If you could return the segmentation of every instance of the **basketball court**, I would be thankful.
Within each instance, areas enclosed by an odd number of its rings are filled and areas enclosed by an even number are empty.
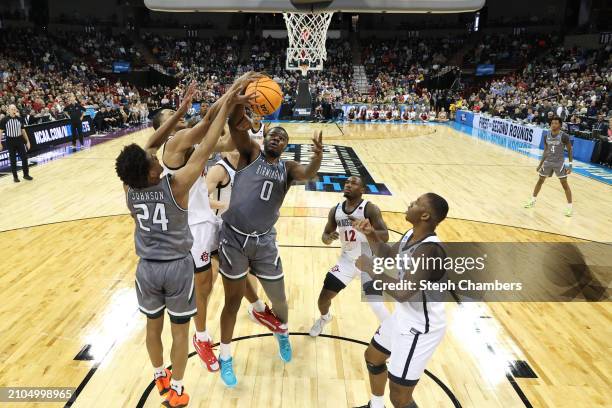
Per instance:
[[[371,394],[363,353],[379,323],[361,298],[359,284],[352,283],[335,299],[331,309],[334,318],[317,339],[307,334],[318,313],[317,298],[326,274],[341,252],[338,244],[327,246],[320,241],[330,208],[344,199],[338,185],[354,170],[369,184],[367,199],[379,206],[390,232],[390,241],[397,241],[410,227],[403,216],[409,202],[430,191],[442,195],[450,204],[450,213],[437,232],[446,242],[585,242],[608,243],[612,242],[612,185],[577,173],[568,178],[575,197],[573,218],[563,216],[565,195],[554,178],[544,184],[537,207],[524,210],[523,203],[532,193],[538,159],[471,135],[450,124],[368,124],[293,122],[283,124],[290,137],[286,158],[295,159],[316,130],[322,130],[325,147],[321,172],[329,174],[316,183],[291,186],[276,227],[287,287],[293,360],[283,365],[270,332],[249,320],[243,300],[234,334],[234,366],[240,381],[236,389],[225,388],[217,373],[208,373],[191,347],[184,381],[194,407],[306,407],[337,408],[364,405]],[[134,273],[138,259],[134,252],[133,223],[125,204],[125,194],[114,170],[115,159],[123,146],[133,143],[143,144],[153,132],[151,127],[123,135],[38,165],[30,171],[38,182],[15,184],[7,177],[0,178],[0,230],[3,277],[0,288],[4,296],[0,327],[5,339],[0,350],[5,369],[0,374],[0,385],[76,388],[69,403],[5,403],[1,406],[80,407],[157,407],[161,402],[152,382],[151,366],[145,345],[145,319],[139,311],[134,290]],[[448,333],[433,357],[414,394],[421,407],[609,407],[611,398],[610,348],[612,308],[608,302],[567,302],[447,303]],[[478,8],[482,1],[448,1],[418,2],[409,10],[398,1],[386,1],[389,12],[444,12]],[[237,2],[184,0],[172,5],[173,11],[237,11]],[[209,307],[207,324],[215,342],[219,342],[219,316],[224,303],[221,279],[216,280]],[[240,2],[240,10],[266,12],[287,9],[289,1]],[[334,8],[376,12],[367,1],[335,0]],[[169,362],[170,329],[167,323],[163,335],[165,362]],[[154,0],[145,2],[153,9],[166,8],[168,1]],[[292,69],[317,69],[300,61]],[[609,282],[604,280],[606,299]]]
[[[10,180],[0,180],[1,195],[13,199],[2,206],[0,256],[7,272],[1,286],[5,295],[1,330],[12,342],[3,344],[2,357],[11,370],[2,372],[1,383],[78,387],[72,406],[158,406],[159,398],[152,390],[149,364],[144,343],[144,318],[139,314],[133,287],[137,259],[133,251],[133,222],[125,209],[121,184],[114,178],[114,159],[124,143],[144,142],[151,130],[142,130],[34,168],[33,173],[40,183],[16,187]],[[576,214],[571,220],[563,216],[563,191],[554,183],[544,184],[541,203],[532,212],[522,208],[520,201],[530,193],[536,160],[471,137],[444,125],[349,125],[298,123],[285,125],[293,143],[307,143],[314,129],[323,129],[325,144],[351,147],[375,181],[384,183],[392,194],[366,196],[380,207],[395,240],[409,227],[402,215],[408,201],[430,190],[445,196],[451,205],[449,217],[439,228],[444,241],[521,242],[610,241],[611,214],[610,186],[579,175],[570,178],[576,199]],[[288,193],[277,229],[287,280],[295,360],[286,366],[277,358],[275,342],[264,328],[249,321],[243,301],[235,333],[236,370],[242,381],[236,390],[227,390],[216,375],[207,372],[191,352],[185,380],[194,406],[351,407],[367,400],[369,390],[362,353],[378,323],[360,298],[358,285],[349,286],[332,306],[334,320],[316,340],[306,335],[318,312],[315,302],[325,274],[340,253],[337,245],[325,246],[319,241],[329,208],[342,199],[340,193],[307,191],[304,186],[293,186]],[[449,328],[414,396],[422,405],[443,407],[608,406],[610,358],[607,343],[611,313],[608,303],[448,304]],[[208,323],[216,335],[223,298],[221,282],[217,281],[212,297]],[[171,340],[167,326],[163,342]],[[59,178],[63,174],[73,174],[69,180]]]

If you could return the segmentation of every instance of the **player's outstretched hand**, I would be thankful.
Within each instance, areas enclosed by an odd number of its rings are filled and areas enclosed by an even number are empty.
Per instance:
[[[236,90],[232,92],[234,93],[231,95],[231,104],[235,106],[235,105],[239,105],[250,106],[257,96],[257,92],[253,92],[247,95],[241,95],[239,89]]]
[[[197,84],[197,82],[196,81],[192,81],[189,85],[183,97],[183,99],[179,107],[178,111],[184,114],[188,111],[191,106],[191,104],[197,90],[196,88]]]
[[[365,235],[369,235],[374,233],[375,231],[369,220],[369,219],[358,220],[351,217],[349,217],[352,221],[352,226],[358,231],[364,234]]]
[[[373,262],[372,258],[362,254],[356,259],[355,264],[356,268],[362,271],[368,273],[371,277],[374,273],[373,272]]]
[[[315,131],[315,132],[312,139],[313,143],[312,151],[314,156],[320,157],[322,154],[323,150],[322,131]]]

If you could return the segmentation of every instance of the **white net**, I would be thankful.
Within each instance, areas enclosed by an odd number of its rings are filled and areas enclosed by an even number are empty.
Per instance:
[[[301,70],[304,77],[308,70],[322,70],[323,64],[327,57],[325,45],[328,29],[334,12],[302,13],[292,13],[283,13],[288,32],[289,44],[287,51],[286,69],[291,70]]]

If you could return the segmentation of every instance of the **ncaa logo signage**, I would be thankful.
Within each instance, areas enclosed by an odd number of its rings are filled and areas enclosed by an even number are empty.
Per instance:
[[[306,183],[306,190],[311,191],[342,192],[345,180],[351,176],[357,176],[361,177],[366,185],[366,194],[391,195],[391,193],[383,183],[377,183],[370,174],[355,152],[351,147],[334,145],[324,145],[322,162],[316,180]],[[310,144],[289,144],[286,150],[282,155],[282,160],[294,160],[304,165],[309,164],[312,153]]]

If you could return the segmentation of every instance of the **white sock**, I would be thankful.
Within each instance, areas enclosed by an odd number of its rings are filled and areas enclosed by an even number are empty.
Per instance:
[[[370,407],[373,408],[384,408],[384,396],[379,396],[371,395],[370,403]]]
[[[165,368],[163,364],[162,366],[154,368],[154,378],[164,377],[165,375]]]
[[[331,314],[329,311],[327,314],[323,315],[321,315],[321,317],[323,320],[327,320],[331,319]]]
[[[532,196],[531,200],[532,202],[536,202],[537,197],[536,196]]]
[[[568,209],[572,209],[573,207],[573,203],[568,203]]]
[[[251,303],[251,306],[252,304],[254,310],[260,313],[265,311],[265,306],[264,302],[261,301],[261,299],[259,299],[255,302]]]
[[[175,390],[179,395],[182,394],[183,388],[183,380],[177,380],[173,378],[170,383],[171,388]]]
[[[207,330],[205,330],[202,332],[200,332],[196,330],[196,338],[198,341],[202,341],[204,342],[208,341],[212,341],[212,339]]]
[[[280,327],[283,331],[284,329],[284,333],[281,333],[281,335],[285,335],[286,337],[288,334],[288,323],[284,323],[280,325]]]
[[[220,358],[224,360],[227,360],[231,358],[231,344],[220,343]]]

